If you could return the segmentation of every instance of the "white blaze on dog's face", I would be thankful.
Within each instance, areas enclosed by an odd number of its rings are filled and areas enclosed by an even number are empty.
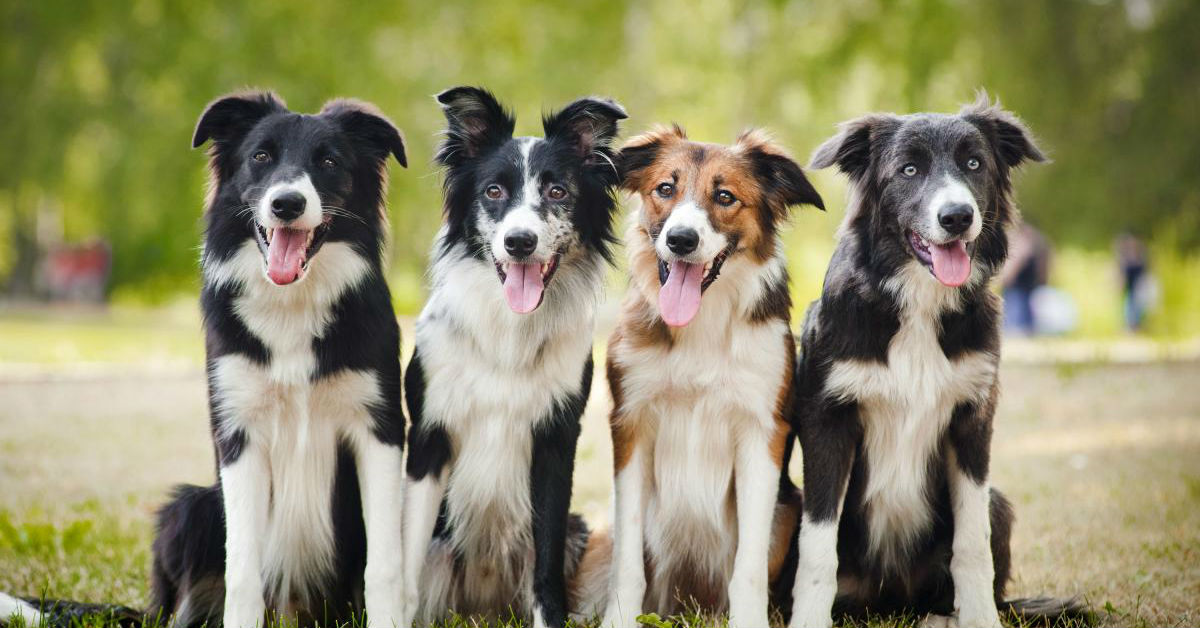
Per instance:
[[[656,130],[631,140],[621,152],[624,189],[640,194],[642,227],[650,237],[659,262],[660,283],[659,308],[664,322],[673,327],[686,326],[699,311],[703,292],[717,279],[724,263],[732,257],[744,257],[762,265],[773,256],[778,223],[786,218],[788,206],[806,202],[823,208],[822,201],[795,162],[760,132],[746,132],[731,146],[690,142],[680,127]]]
[[[997,270],[1005,255],[1004,230],[1014,218],[1004,201],[1010,189],[1010,170],[1026,160],[1041,161],[1045,159],[1020,121],[982,97],[957,115],[931,114],[896,115],[872,114],[844,124],[840,133],[823,144],[814,154],[811,167],[822,168],[835,164],[852,178],[858,199],[871,199],[870,210],[882,213],[870,225],[878,258],[905,257],[926,266],[935,280],[950,288],[967,284],[977,267],[981,278]],[[852,213],[847,220],[859,218]]]
[[[512,137],[515,120],[486,89],[459,86],[437,95],[448,123],[446,138],[438,152],[437,161],[448,167],[446,204],[448,240],[467,239],[473,256],[494,264],[509,309],[523,315],[538,309],[560,263],[569,263],[588,249],[606,255],[610,230],[611,188],[617,180],[610,142],[617,132],[617,122],[627,116],[618,104],[597,98],[582,98],[543,118],[544,137]]]

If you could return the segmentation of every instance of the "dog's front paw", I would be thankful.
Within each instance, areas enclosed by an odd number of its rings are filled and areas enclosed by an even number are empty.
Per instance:
[[[262,594],[252,590],[240,593],[235,589],[227,592],[223,617],[223,628],[255,628],[265,625],[265,604]]]
[[[924,617],[918,625],[918,628],[956,628],[957,624],[955,618],[951,616],[941,615],[930,613]]]
[[[990,603],[973,608],[967,607],[960,608],[952,625],[955,628],[1001,628],[1003,624],[1000,619],[998,611],[994,604]]]
[[[600,628],[637,628],[639,624],[637,618],[641,612],[637,610],[625,610],[611,605],[604,614],[603,619],[600,624]]]
[[[832,628],[832,614],[830,609],[826,609],[821,611],[794,612],[789,624],[789,628]]]
[[[366,615],[370,628],[408,628],[404,623],[404,591],[399,569],[383,570],[369,566],[364,575]]]

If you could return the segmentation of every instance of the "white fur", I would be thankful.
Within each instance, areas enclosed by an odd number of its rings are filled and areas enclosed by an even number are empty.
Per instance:
[[[14,619],[18,617],[22,618],[26,626],[32,627],[41,625],[46,619],[39,610],[22,600],[10,596],[6,594],[0,593],[0,620],[6,621]]]
[[[941,187],[936,189],[930,197],[925,209],[926,232],[935,243],[943,243],[958,237],[951,234],[941,227],[938,217],[943,208],[952,205],[966,204],[973,209],[973,217],[971,225],[962,236],[964,241],[970,242],[976,239],[982,231],[982,220],[978,204],[973,193],[965,183],[949,174],[945,174]]]
[[[987,481],[977,482],[966,475],[958,466],[955,455],[947,456],[950,493],[955,525],[950,568],[955,590],[955,608],[957,623],[961,628],[998,628],[1001,624],[993,595],[994,565],[990,542],[991,532],[989,511],[991,498]]]
[[[533,431],[539,421],[549,418],[553,403],[577,392],[584,365],[591,353],[591,333],[604,263],[596,255],[565,255],[539,309],[524,315],[513,313],[503,299],[501,283],[492,264],[465,256],[462,244],[435,260],[432,272],[433,291],[417,323],[416,333],[426,385],[422,420],[447,430],[454,454],[445,492],[455,547],[465,557],[462,589],[452,592],[449,598],[457,610],[482,607],[500,608],[528,594],[532,547],[530,531],[529,475]],[[420,617],[436,619],[448,611],[432,592],[421,592]],[[423,514],[413,513],[412,529],[433,531],[428,521],[437,516],[437,505],[431,498]],[[406,552],[406,560],[426,560],[414,549]],[[517,574],[512,571],[513,564],[525,566]],[[414,566],[407,566],[409,574],[420,571]]]
[[[642,613],[642,606],[646,591],[644,547],[645,529],[645,508],[650,470],[648,464],[650,457],[636,446],[624,468],[616,475],[614,491],[614,514],[613,547],[609,579],[608,598],[601,627],[610,628],[632,628],[637,626],[636,617]]]
[[[230,259],[205,265],[208,284],[241,283],[242,293],[234,302],[234,312],[271,352],[268,365],[260,365],[236,353],[215,359],[210,366],[219,432],[244,431],[247,444],[237,461],[220,469],[227,521],[226,626],[252,626],[262,621],[265,591],[285,614],[292,600],[303,600],[310,588],[333,570],[335,546],[330,508],[339,439],[346,438],[358,458],[368,533],[367,605],[374,623],[385,628],[402,615],[399,580],[401,572],[394,541],[399,532],[400,453],[398,448],[381,444],[370,432],[370,407],[381,402],[377,374],[369,371],[342,371],[313,381],[317,361],[312,349],[313,339],[321,337],[332,318],[332,308],[338,299],[366,276],[369,264],[345,243],[327,243],[313,260],[306,282],[288,286],[274,286],[262,273],[262,255],[253,241],[247,241]]]
[[[406,617],[402,595],[404,590],[402,540],[402,515],[404,476],[402,451],[399,446],[386,444],[374,438],[367,437],[360,440],[358,468],[362,470],[360,477],[365,526],[368,539],[367,560],[364,577],[367,618],[371,628],[399,628]]]
[[[694,199],[688,199],[677,204],[673,209],[663,225],[655,246],[659,258],[664,260],[683,259],[691,263],[708,263],[729,246],[728,236],[713,227],[708,215]],[[672,229],[677,227],[690,228],[696,231],[699,236],[699,242],[695,251],[682,258],[671,252],[667,244],[668,235]]]
[[[705,291],[699,312],[689,325],[673,330],[673,346],[615,347],[610,357],[622,371],[623,419],[639,424],[650,451],[646,452],[650,478],[639,481],[636,470],[618,476],[617,495],[616,563],[611,585],[607,615],[613,623],[627,624],[635,609],[628,609],[629,599],[643,586],[636,574],[642,569],[628,536],[637,532],[633,498],[622,494],[626,489],[646,490],[643,536],[654,566],[647,603],[661,609],[674,601],[673,580],[680,574],[691,573],[728,587],[734,624],[753,625],[766,620],[767,554],[779,470],[769,458],[768,443],[777,429],[774,411],[788,365],[786,336],[790,331],[785,320],[748,324],[744,321],[771,281],[783,272],[783,259],[777,258],[762,266],[736,255],[725,264],[722,276]],[[636,286],[651,303],[657,303],[657,281],[652,285]]]
[[[839,501],[838,516],[832,521],[813,521],[806,512],[803,518],[799,536],[799,559],[793,594],[794,600],[790,628],[826,628],[832,625],[832,607],[837,590],[837,578],[838,558],[837,554],[838,522],[841,510]]]
[[[889,346],[887,365],[869,361],[843,360],[833,363],[825,387],[830,394],[857,402],[864,431],[864,451],[870,470],[863,498],[867,506],[870,551],[881,558],[886,569],[901,566],[912,541],[928,530],[931,523],[927,491],[927,465],[943,435],[955,406],[964,401],[985,399],[996,376],[997,356],[984,353],[967,354],[952,361],[946,358],[938,341],[940,313],[960,308],[958,290],[944,286],[929,277],[927,271],[914,261],[904,266],[887,287],[900,302],[900,326]]]
[[[429,475],[420,480],[408,482],[404,493],[404,529],[402,538],[403,544],[404,592],[403,606],[405,614],[401,626],[410,626],[422,602],[422,593],[429,599],[444,600],[451,583],[453,558],[448,551],[442,553],[441,560],[435,560],[429,546],[445,488],[444,477]],[[444,567],[439,563],[448,563]],[[427,562],[427,554],[431,555]]]
[[[770,434],[756,430],[745,430],[736,446],[735,474],[738,542],[733,570],[729,585],[730,626],[741,627],[768,626],[768,596],[769,578],[768,567],[772,525],[774,519],[780,469],[767,454],[770,448]]]
[[[291,181],[275,184],[269,187],[259,200],[256,207],[256,214],[257,222],[265,228],[277,228],[286,227],[311,231],[320,225],[323,219],[323,212],[320,197],[309,176],[306,172],[301,176]],[[286,222],[279,219],[273,214],[272,202],[281,195],[289,192],[297,192],[305,198],[305,208],[301,215],[290,222]]]

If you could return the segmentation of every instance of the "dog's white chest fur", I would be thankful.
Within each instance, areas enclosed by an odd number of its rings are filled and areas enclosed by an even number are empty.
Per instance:
[[[676,333],[674,345],[621,352],[622,389],[626,411],[653,431],[653,488],[648,506],[646,535],[660,575],[679,569],[694,569],[723,583],[732,571],[737,541],[737,513],[733,490],[737,439],[753,434],[757,439],[774,431],[775,407],[788,363],[784,339],[790,331],[782,320],[750,325],[741,319],[745,307],[758,296],[752,289],[737,293],[740,287],[757,284],[738,275],[749,270],[734,266],[712,285],[695,320]]]
[[[826,382],[827,393],[857,403],[864,433],[864,452],[867,459],[868,477],[863,499],[866,506],[871,553],[881,557],[885,567],[900,567],[911,543],[931,525],[928,486],[929,461],[941,443],[955,406],[964,401],[985,399],[996,376],[997,357],[984,353],[969,353],[950,361],[939,344],[940,315],[944,310],[960,308],[956,292],[935,282],[924,268],[911,263],[888,285],[900,303],[900,326],[889,346],[887,364],[845,359],[833,364]]]
[[[490,264],[459,256],[457,251],[435,262],[433,291],[417,325],[416,336],[426,383],[423,419],[447,429],[454,453],[446,496],[454,544],[477,560],[499,560],[519,551],[531,551],[529,478],[533,428],[550,416],[553,405],[578,391],[585,362],[591,354],[591,335],[601,266],[598,260],[564,260],[539,309],[524,315],[513,313],[503,301],[499,279]]]
[[[368,407],[381,401],[376,372],[345,370],[314,380],[317,364],[312,343],[323,335],[332,318],[332,307],[340,296],[367,273],[367,262],[342,243],[328,243],[302,283],[284,288],[268,284],[262,274],[262,259],[252,241],[226,262],[210,264],[205,270],[209,282],[239,281],[245,287],[234,302],[234,313],[268,349],[269,359],[262,365],[239,353],[219,357],[210,364],[215,412],[221,419],[218,429],[228,433],[240,429],[245,435],[245,447],[264,452],[268,465],[271,498],[262,555],[263,578],[271,593],[282,605],[306,593],[334,568],[334,544],[331,505],[338,441],[344,437],[356,450],[372,424]],[[250,497],[225,494],[226,501]],[[223,491],[237,491],[238,487],[226,486]]]

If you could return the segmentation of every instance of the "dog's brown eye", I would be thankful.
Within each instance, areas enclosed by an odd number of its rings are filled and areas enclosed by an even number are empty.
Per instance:
[[[551,199],[556,201],[564,199],[567,195],[566,191],[563,187],[555,185],[550,187],[547,192],[547,196]]]
[[[976,170],[981,166],[980,161],[976,158],[972,157],[966,161],[966,168],[973,171]]]
[[[733,204],[737,199],[729,192],[725,190],[721,190],[717,193],[716,200],[721,205],[727,207]]]
[[[918,172],[917,167],[913,164],[907,164],[902,167],[901,171],[903,175],[907,177],[911,177],[915,176]]]
[[[329,157],[324,157],[321,162],[322,166],[329,169],[335,168],[338,164],[333,159]]]
[[[489,200],[498,200],[504,197],[504,189],[498,185],[494,184],[488,186],[485,190],[485,195]]]
[[[270,155],[265,151],[257,151],[252,156],[253,160],[260,163],[267,163],[270,159]]]
[[[673,184],[665,182],[660,184],[656,187],[656,191],[659,196],[665,199],[670,198],[673,196],[675,190]]]

